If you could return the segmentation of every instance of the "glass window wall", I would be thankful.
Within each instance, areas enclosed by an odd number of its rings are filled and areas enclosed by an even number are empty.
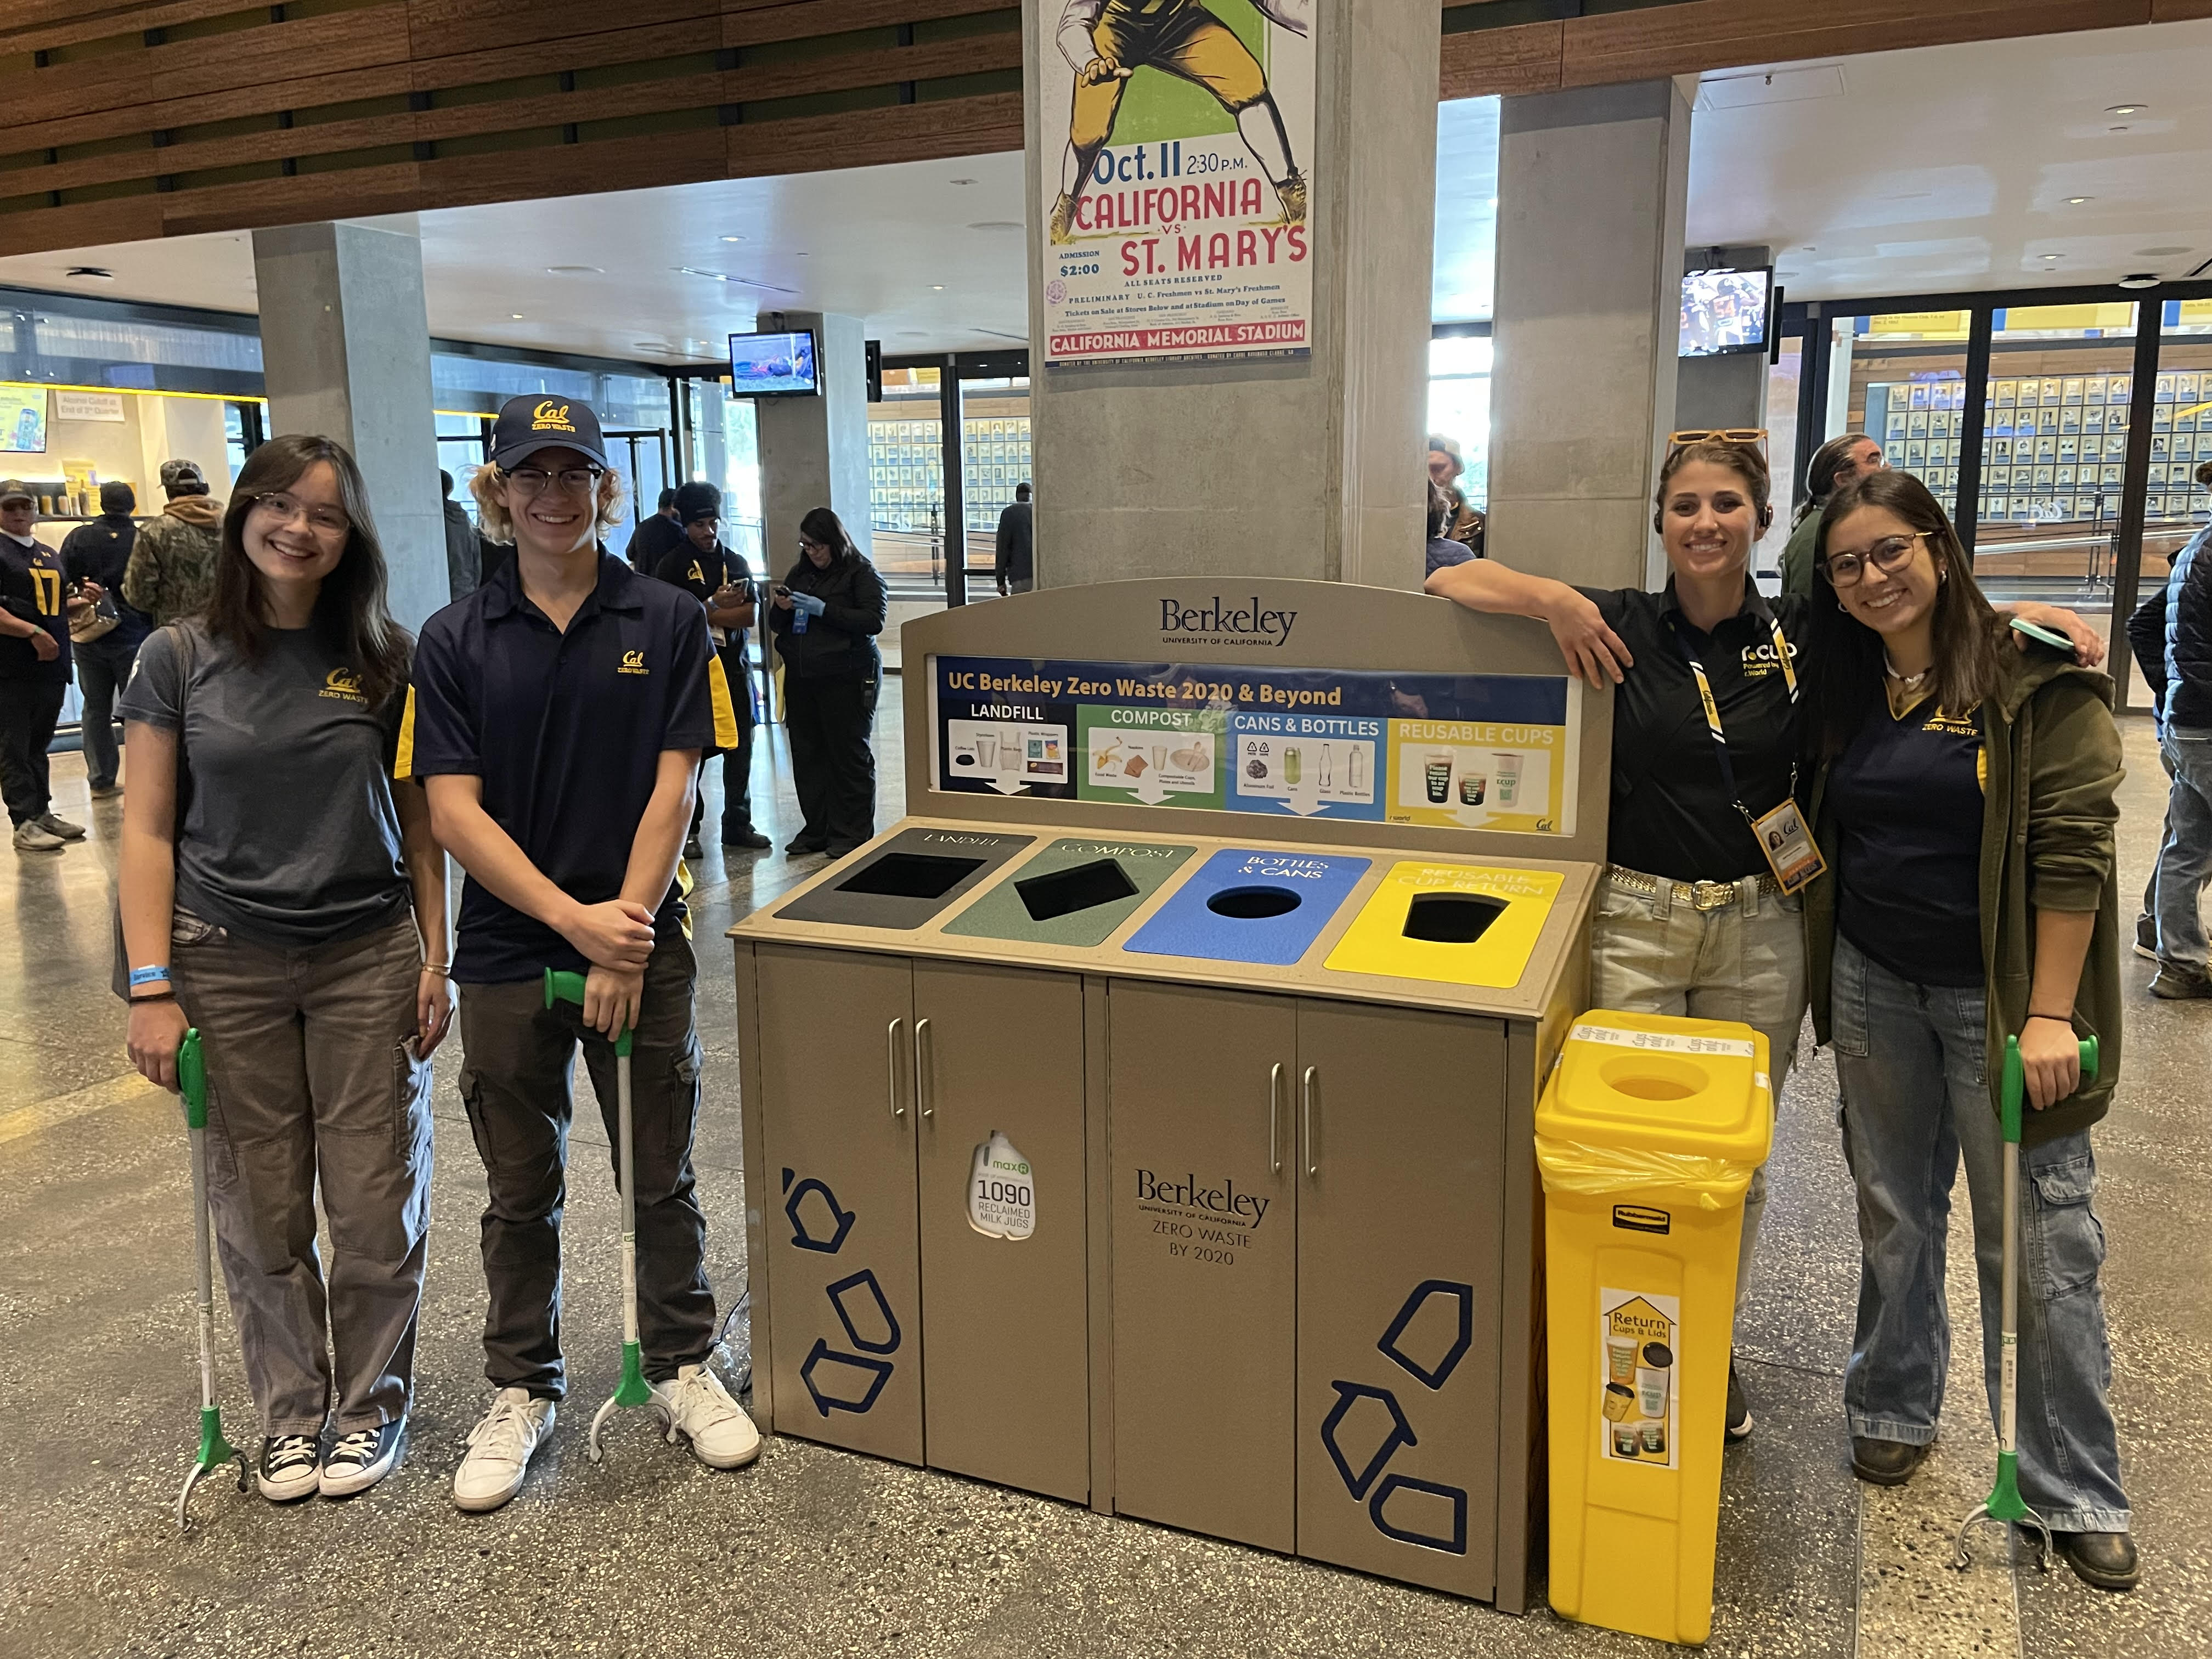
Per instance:
[[[1429,434],[1450,438],[1458,443],[1466,470],[1457,482],[1471,507],[1486,511],[1493,341],[1487,334],[1455,334],[1433,337],[1430,347]]]
[[[928,368],[884,370],[882,400],[869,405],[871,520],[873,560],[896,597],[941,598],[945,591],[945,497],[939,370]]]

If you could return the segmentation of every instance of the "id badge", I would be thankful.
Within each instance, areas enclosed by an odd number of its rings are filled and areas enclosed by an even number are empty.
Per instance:
[[[1805,825],[1796,802],[1790,799],[1753,821],[1753,827],[1772,872],[1785,894],[1796,894],[1826,871],[1825,860]]]

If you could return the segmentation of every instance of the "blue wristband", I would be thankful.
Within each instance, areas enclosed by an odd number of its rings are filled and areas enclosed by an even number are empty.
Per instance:
[[[131,988],[155,982],[168,983],[172,976],[167,966],[155,965],[131,969],[129,975],[129,983]]]

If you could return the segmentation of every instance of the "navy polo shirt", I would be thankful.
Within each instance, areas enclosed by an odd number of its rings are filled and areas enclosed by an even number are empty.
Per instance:
[[[619,898],[634,840],[653,791],[661,752],[734,748],[738,738],[730,694],[700,605],[686,592],[641,576],[601,550],[598,585],[562,632],[521,592],[516,561],[507,559],[483,586],[430,617],[418,640],[394,775],[477,775],[483,781],[483,806],[544,875],[581,903]],[[534,979],[547,967],[582,971],[587,961],[555,931],[511,907],[471,877],[465,885],[459,920],[453,976],[463,982],[498,983]],[[657,910],[656,927],[682,925],[688,881],[682,868]]]

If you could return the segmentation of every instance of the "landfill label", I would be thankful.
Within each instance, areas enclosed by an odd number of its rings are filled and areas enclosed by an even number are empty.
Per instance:
[[[988,1139],[976,1146],[972,1160],[968,1197],[968,1220],[973,1230],[988,1237],[1009,1241],[1026,1240],[1036,1228],[1035,1177],[1030,1164],[1000,1131],[994,1130]]]

